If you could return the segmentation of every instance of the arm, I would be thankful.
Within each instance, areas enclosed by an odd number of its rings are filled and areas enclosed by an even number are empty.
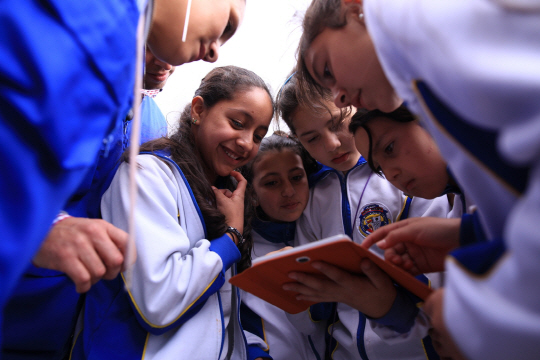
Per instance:
[[[219,290],[225,281],[225,272],[241,255],[229,236],[225,235],[211,241],[204,239],[204,231],[199,215],[179,173],[173,171],[162,161],[150,155],[143,155],[136,158],[142,169],[137,173],[137,183],[139,190],[135,216],[136,230],[136,243],[138,258],[133,268],[133,283],[130,294],[134,309],[142,326],[154,334],[159,334],[186,321],[203,306],[208,298]],[[102,216],[121,228],[127,228],[129,205],[129,193],[127,184],[129,180],[129,167],[122,163],[110,187],[102,199]]]

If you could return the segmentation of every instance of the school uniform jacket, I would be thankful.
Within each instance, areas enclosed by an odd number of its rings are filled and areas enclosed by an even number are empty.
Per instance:
[[[227,282],[241,253],[227,234],[211,241],[206,239],[205,224],[189,185],[178,167],[167,158],[148,154],[139,156],[135,159],[140,166],[137,177],[138,194],[135,218],[135,234],[137,249],[137,259],[133,268],[132,286],[127,292],[124,287],[124,274],[113,281],[102,281],[94,286],[88,293],[84,310],[83,331],[77,335],[71,359],[187,359],[224,359],[227,355],[227,349],[231,350],[230,359],[247,359],[247,346],[239,321],[239,292]],[[129,165],[123,162],[102,200],[102,218],[127,231],[129,201]]]
[[[310,178],[317,183],[311,188],[309,202],[303,214],[297,222],[296,244],[304,244],[342,233],[349,235],[356,243],[362,243],[365,237],[380,227],[408,217],[421,216],[430,216],[445,217],[450,210],[446,196],[431,200],[407,197],[384,178],[373,173],[362,156],[357,164],[345,175],[333,169],[324,167]],[[371,321],[358,311],[344,304],[337,303],[337,316],[334,310],[320,304],[311,308],[311,318],[318,320],[325,319],[335,324],[326,331],[333,336],[334,342],[330,343],[333,359],[415,359],[438,358],[432,348],[427,332],[427,321],[424,314],[419,312],[416,303],[420,300],[401,289],[389,314],[377,322]],[[315,330],[306,319],[305,313],[290,316],[307,334]],[[433,281],[439,281],[439,276],[435,275]],[[441,284],[431,284],[436,287]]]
[[[444,297],[444,316],[447,328],[468,359],[537,359],[540,352],[540,284],[537,280],[540,273],[540,230],[538,223],[540,212],[540,106],[538,100],[540,96],[540,14],[537,2],[520,2],[473,0],[443,1],[416,0],[404,2],[389,0],[365,0],[364,7],[367,25],[384,70],[393,86],[412,111],[420,116],[425,126],[435,139],[452,172],[464,190],[477,206],[489,242],[459,249],[446,263],[448,281]]]
[[[242,291],[242,325],[245,330],[257,335],[254,341],[257,345],[259,338],[265,340],[264,350],[268,353],[262,355],[269,356],[274,360],[317,360],[324,359],[324,324],[320,323],[320,330],[311,335],[304,335],[290,322],[285,312],[277,307],[249,293]],[[254,259],[285,247],[294,245],[295,223],[280,223],[266,222],[256,219],[253,223],[253,232],[254,246],[251,259]],[[248,343],[251,343],[248,336]]]

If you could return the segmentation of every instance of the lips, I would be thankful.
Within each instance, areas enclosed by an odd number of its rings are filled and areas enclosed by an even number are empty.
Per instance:
[[[297,208],[299,206],[300,202],[293,202],[280,206],[283,208],[284,208],[288,210],[293,210]]]
[[[239,163],[243,160],[243,157],[231,150],[223,146],[221,146],[222,149],[227,159],[228,159],[235,165]]]
[[[168,77],[169,76],[169,72],[168,71],[164,73],[150,73],[151,76],[158,81],[161,82],[165,81]]]
[[[332,159],[332,163],[336,164],[340,164],[348,160],[349,156],[349,152],[342,154]]]

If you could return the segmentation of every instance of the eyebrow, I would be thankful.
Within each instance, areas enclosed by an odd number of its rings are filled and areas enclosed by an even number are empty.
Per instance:
[[[317,129],[313,129],[315,130],[310,130],[303,133],[298,136],[301,137],[302,137],[318,131]],[[334,119],[333,117],[325,123],[325,126],[328,126],[328,124],[334,125],[333,124]]]
[[[267,177],[272,176],[278,176],[281,174],[277,172],[270,172],[272,173],[268,173],[261,177],[261,180],[263,180]],[[297,166],[289,170],[288,173],[291,173],[298,170],[305,170],[302,168]]]
[[[226,109],[233,111],[238,112],[242,114],[251,121],[253,121],[253,116],[247,111],[242,109],[229,107]]]

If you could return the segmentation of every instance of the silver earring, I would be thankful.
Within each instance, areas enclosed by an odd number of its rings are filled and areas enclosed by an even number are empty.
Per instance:
[[[361,11],[358,15],[359,19],[363,21],[364,19],[364,15]]]
[[[197,119],[193,117],[192,120],[192,124],[196,124],[198,120],[199,119]]]

